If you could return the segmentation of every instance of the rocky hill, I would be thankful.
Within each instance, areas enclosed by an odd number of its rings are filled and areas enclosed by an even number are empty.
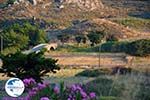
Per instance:
[[[33,17],[33,16],[37,17],[41,17],[45,18],[47,17],[51,18],[54,17],[54,19],[57,19],[58,14],[60,18],[61,15],[61,19],[64,16],[68,18],[69,17],[74,17],[73,19],[76,17],[83,17],[84,15],[88,17],[90,16],[105,17],[111,16],[115,16],[120,14],[120,11],[119,11],[115,9],[110,8],[106,6],[104,6],[101,0],[50,0],[16,0],[13,4],[9,4],[8,7],[6,7],[2,9],[0,9],[1,14],[0,17],[3,17],[0,19],[7,17],[8,18],[16,17],[14,18],[20,17]],[[91,14],[89,15],[87,15],[83,13]],[[126,11],[122,11],[122,15],[124,12]]]
[[[76,33],[82,32],[80,33],[85,33],[94,28],[101,29],[105,29],[108,33],[112,34],[116,34],[121,38],[126,38],[138,36],[140,32],[138,32],[134,29],[119,24],[113,21],[109,20],[110,19],[126,18],[131,11],[141,11],[141,9],[136,9],[137,7],[135,6],[139,5],[143,6],[144,7],[142,11],[148,12],[148,1],[134,0],[131,3],[131,0],[119,0],[121,1],[115,0],[17,0],[11,4],[4,3],[7,2],[5,1],[7,0],[1,0],[2,4],[6,4],[8,5],[0,9],[0,21],[11,20],[11,21],[26,20],[26,19],[43,20],[47,22],[48,23],[57,23],[59,26],[55,29],[45,29],[52,34],[58,33],[67,33],[71,34]],[[77,21],[75,20],[82,21],[75,25],[72,25],[72,22]],[[135,2],[138,1],[138,3]],[[150,24],[145,24],[148,25]],[[142,5],[141,4],[142,1]]]
[[[75,5],[79,7],[81,9],[88,10],[92,10],[97,9],[105,7],[104,6],[100,0],[56,0],[54,1],[60,3],[60,7],[64,7],[63,4],[71,4],[75,6]]]
[[[69,5],[67,4],[71,5],[70,4],[73,6],[77,6],[81,9],[88,10],[92,10],[100,8],[104,7],[103,6],[102,2],[99,0],[48,0],[50,1],[46,0],[15,0],[17,1],[14,0],[14,4],[27,3],[25,4],[30,3],[35,6],[39,4],[40,3],[45,3],[46,1],[50,3],[50,4],[54,3],[58,6],[56,7],[63,8],[64,6],[65,5]],[[7,0],[1,0],[0,2],[2,3],[6,1]]]
[[[120,39],[127,39],[131,37],[138,37],[142,35],[141,33],[128,27],[126,27],[122,25],[120,25],[111,21],[105,19],[101,19],[97,18],[98,19],[84,20],[79,22],[75,24],[70,27],[64,28],[66,29],[53,30],[49,30],[48,33],[49,38],[55,39],[58,36],[56,35],[63,34],[68,34],[75,35],[84,34],[88,34],[88,32],[94,30],[99,31],[103,31],[108,34],[111,34],[116,36]]]

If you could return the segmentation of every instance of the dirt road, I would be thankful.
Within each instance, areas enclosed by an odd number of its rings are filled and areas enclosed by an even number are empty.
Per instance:
[[[125,66],[126,64],[125,59],[124,61],[125,54],[119,53],[109,54],[111,53],[103,54],[94,53],[90,53],[88,54],[50,54],[45,56],[47,57],[51,57],[57,59],[58,59],[58,64],[62,65],[63,66],[82,67],[88,68],[91,67],[107,67],[120,66],[118,65],[122,66]]]

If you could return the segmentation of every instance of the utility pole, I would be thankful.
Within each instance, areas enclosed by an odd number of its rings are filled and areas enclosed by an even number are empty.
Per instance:
[[[100,54],[101,52],[101,44],[99,47],[99,69],[101,66],[101,58],[100,60],[101,56]]]
[[[1,35],[1,53],[3,49],[3,37]]]

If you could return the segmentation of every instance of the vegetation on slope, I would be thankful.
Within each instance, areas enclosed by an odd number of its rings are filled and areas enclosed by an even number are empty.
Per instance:
[[[35,25],[31,25],[31,24],[27,22],[21,25],[17,24],[12,24],[14,25],[4,28],[4,29],[0,34],[0,35],[3,39],[3,50],[4,48],[3,52],[4,54],[15,53],[17,51],[23,50],[29,48],[30,46],[34,46],[40,43],[45,43],[47,40],[46,34],[44,30],[40,29],[39,28],[39,27]]]
[[[137,30],[144,31],[150,31],[149,29],[150,23],[150,19],[145,19],[133,17],[128,17],[126,18],[122,18],[114,19],[113,21],[118,23],[119,24],[123,25],[127,27],[130,27]]]

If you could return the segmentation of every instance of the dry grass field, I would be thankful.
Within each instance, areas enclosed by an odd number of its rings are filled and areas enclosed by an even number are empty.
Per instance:
[[[81,53],[77,54],[79,53],[74,54],[70,53],[64,53],[62,54],[55,53],[51,54],[47,54],[46,57],[51,57],[55,59],[58,59],[58,64],[66,66],[68,65],[83,66],[99,66],[99,62],[102,66],[108,67],[107,66],[124,65],[126,64],[124,60],[124,54],[119,53],[117,54],[112,54],[108,53],[104,54],[92,53],[83,54]]]
[[[110,68],[118,66],[126,66],[134,68],[149,68],[150,66],[150,58],[148,57],[134,57],[132,63],[132,64],[127,63],[126,59],[124,58],[128,55],[121,53],[101,53],[103,54],[95,53],[86,53],[88,54],[80,53],[74,53],[76,54],[70,53],[55,53],[57,52],[53,53],[46,54],[46,57],[51,57],[55,59],[58,59],[58,64],[65,66],[87,66],[87,68],[91,66],[95,67],[99,67],[99,63],[102,68]]]

